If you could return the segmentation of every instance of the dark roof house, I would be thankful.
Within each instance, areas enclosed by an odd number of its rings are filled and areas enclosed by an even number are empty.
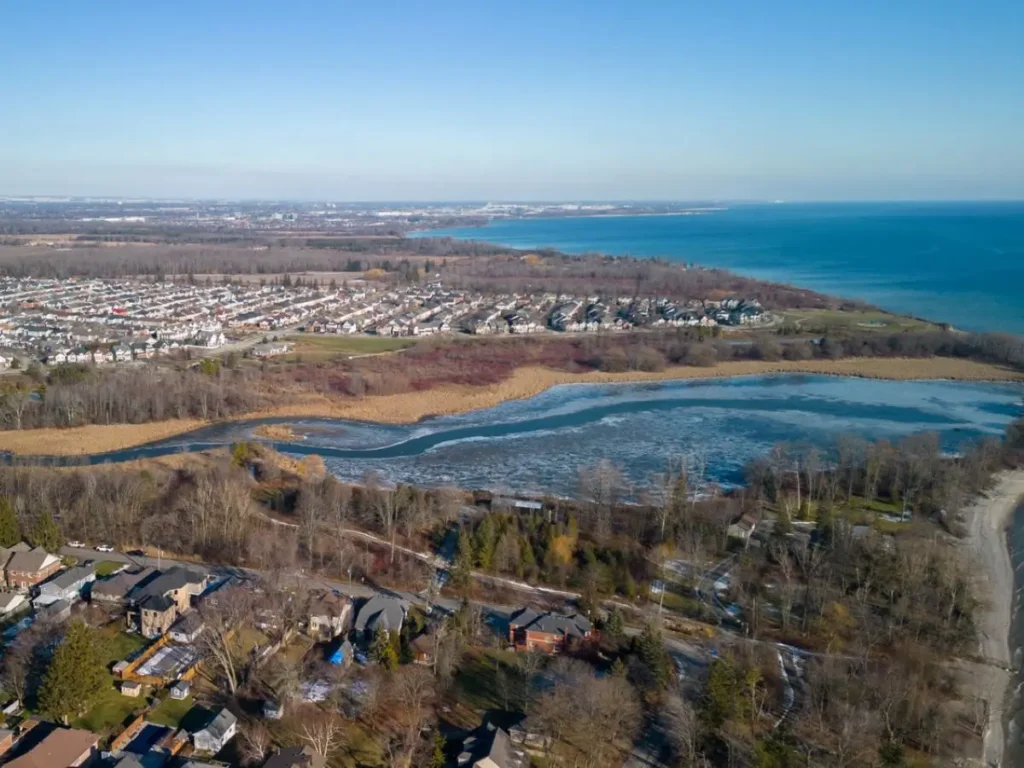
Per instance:
[[[488,722],[474,731],[464,740],[457,761],[459,768],[523,768],[526,764],[525,757],[514,749],[508,732]]]
[[[264,768],[325,768],[327,762],[325,757],[318,754],[309,745],[280,748],[264,762]]]
[[[365,602],[357,613],[353,628],[357,632],[361,632],[371,636],[380,627],[389,632],[400,632],[408,610],[408,602],[399,598],[378,594]]]

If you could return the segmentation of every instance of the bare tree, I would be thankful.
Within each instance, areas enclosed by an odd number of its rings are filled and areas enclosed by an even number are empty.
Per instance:
[[[345,721],[336,714],[317,709],[312,712],[304,715],[301,730],[300,738],[318,754],[324,757],[328,757],[343,745],[345,732]]]

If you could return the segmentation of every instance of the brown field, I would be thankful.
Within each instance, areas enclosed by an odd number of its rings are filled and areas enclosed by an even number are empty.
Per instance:
[[[237,419],[297,417],[341,418],[391,423],[412,423],[428,416],[461,413],[494,406],[509,400],[530,398],[553,386],[576,383],[605,383],[683,379],[702,379],[775,373],[801,373],[897,380],[938,379],[965,381],[1024,382],[1024,373],[1001,366],[951,358],[851,358],[839,360],[781,361],[729,361],[707,368],[678,366],[655,372],[603,372],[573,373],[535,366],[518,368],[506,380],[480,387],[449,384],[414,392],[358,398],[343,398],[311,394],[301,395],[295,402],[264,411],[242,415]],[[82,455],[128,448],[196,429],[208,423],[200,420],[173,420],[137,425],[94,425],[65,429],[47,429],[0,432],[0,450],[25,455]]]

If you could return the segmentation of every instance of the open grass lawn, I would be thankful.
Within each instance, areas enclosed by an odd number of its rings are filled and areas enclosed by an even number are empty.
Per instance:
[[[248,653],[254,648],[258,646],[263,647],[267,646],[270,642],[267,636],[257,628],[249,626],[242,626],[233,638],[241,652]]]
[[[788,310],[782,313],[785,321],[806,330],[818,328],[839,328],[859,331],[874,330],[889,332],[904,330],[924,330],[936,327],[932,324],[917,319],[874,310],[856,310],[850,311],[814,309]]]
[[[101,578],[110,575],[124,567],[124,564],[110,561],[102,561],[96,565],[95,571],[98,578]]]
[[[343,745],[328,759],[328,768],[385,768],[387,762],[373,732],[361,721],[346,721],[346,731],[342,740]],[[301,743],[302,726],[304,721],[304,713],[317,710],[309,707],[300,707],[290,712],[286,711],[284,719],[274,721],[265,721],[275,744],[292,744]]]
[[[108,667],[118,661],[132,658],[148,645],[150,641],[138,634],[130,634],[121,630],[119,622],[112,622],[98,631],[103,640],[105,656],[104,660]]]
[[[518,677],[515,667],[518,662],[516,652],[491,649],[475,649],[465,654],[455,679],[455,685],[452,690],[454,721],[464,718],[467,723],[478,722],[480,714],[487,710],[504,709],[505,705],[498,669],[503,669],[510,693],[509,699],[514,705],[519,687],[517,683]]]
[[[185,717],[195,705],[194,699],[190,696],[183,700],[176,700],[168,697],[151,711],[147,716],[148,721],[173,728],[178,728]]]
[[[124,724],[146,708],[146,700],[144,696],[133,698],[122,695],[115,685],[115,679],[110,675],[108,684],[97,694],[94,704],[83,717],[71,724],[75,727],[88,730],[107,736],[120,732]]]
[[[415,340],[368,336],[348,336],[321,334],[304,334],[286,337],[288,341],[294,344],[293,350],[285,359],[293,360],[299,358],[305,361],[324,361],[337,357],[391,352],[406,348],[415,344]]]

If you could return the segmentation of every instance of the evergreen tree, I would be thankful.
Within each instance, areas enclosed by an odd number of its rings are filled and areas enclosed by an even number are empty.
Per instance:
[[[444,752],[445,741],[439,730],[434,731],[433,748],[430,763],[430,768],[445,768],[446,764],[446,760]]]
[[[66,723],[71,716],[79,715],[87,709],[98,694],[107,686],[103,656],[96,633],[79,620],[71,624],[64,639],[55,652],[47,670],[39,695],[40,709],[53,719]]]
[[[30,535],[30,542],[33,546],[40,547],[51,553],[56,553],[60,550],[62,543],[62,537],[56,524],[49,512],[45,512],[40,515],[35,524]]]
[[[453,587],[460,590],[468,588],[471,582],[474,559],[473,543],[464,527],[460,531],[453,566],[450,572],[450,581]]]
[[[670,682],[672,671],[672,661],[664,646],[664,642],[660,630],[652,624],[648,623],[641,634],[634,640],[634,652],[646,673],[643,682],[655,689],[665,689]]]
[[[10,501],[7,497],[0,497],[0,546],[5,547],[10,547],[22,540],[19,522]]]
[[[613,607],[605,624],[603,634],[611,641],[618,641],[623,637],[624,631],[624,619],[621,610],[617,607]]]
[[[378,663],[390,672],[396,670],[399,664],[399,657],[398,652],[391,638],[390,633],[381,626],[378,626],[369,649],[369,655],[372,660]]]

